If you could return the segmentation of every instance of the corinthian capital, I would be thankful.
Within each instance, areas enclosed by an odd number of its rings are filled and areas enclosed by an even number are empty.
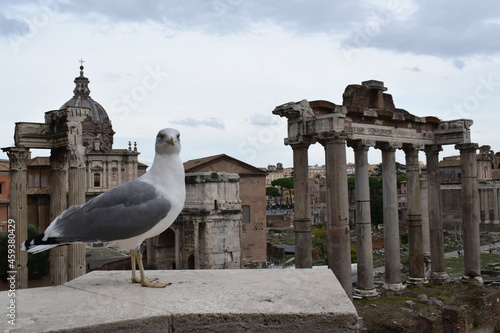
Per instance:
[[[7,148],[3,148],[2,150],[7,153],[10,163],[10,170],[20,171],[24,171],[27,170],[27,162],[30,158],[30,154],[29,149],[25,148],[11,147]]]

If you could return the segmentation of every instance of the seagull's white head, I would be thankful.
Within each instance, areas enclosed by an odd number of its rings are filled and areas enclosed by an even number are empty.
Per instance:
[[[180,138],[180,134],[178,130],[171,128],[167,128],[160,130],[156,137],[156,141],[155,150],[157,154],[179,154],[181,149]]]

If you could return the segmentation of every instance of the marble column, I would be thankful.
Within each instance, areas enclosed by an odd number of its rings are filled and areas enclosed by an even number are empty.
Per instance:
[[[397,193],[397,181],[396,174],[395,151],[399,146],[389,143],[380,143],[376,145],[382,152],[382,173],[383,195],[384,242],[385,266],[385,281],[382,287],[387,291],[399,291],[405,288],[401,279],[401,269],[399,223]]]
[[[68,173],[68,206],[77,205],[85,203],[86,181],[86,173],[84,157],[85,153],[85,148],[81,145],[71,145],[68,149],[69,164]],[[85,244],[73,244],[68,246],[68,280],[71,280],[85,274],[86,270],[85,259]]]
[[[346,143],[347,135],[342,132],[331,131],[326,133],[321,134],[321,142],[325,148],[326,174],[327,222],[328,242],[328,266],[336,276],[348,296],[352,299],[352,281],[350,243],[349,216],[346,158]]]
[[[27,241],[27,231],[28,219],[27,190],[28,186],[27,179],[27,162],[30,157],[30,153],[28,149],[24,148],[20,148],[11,147],[2,149],[7,153],[10,163],[10,170],[9,174],[10,180],[10,186],[9,219],[8,224],[14,226],[15,244],[14,248],[15,254],[15,262],[13,266],[10,266],[11,262],[8,262],[8,271],[13,273],[8,273],[10,278],[15,273],[15,283],[16,289],[21,289],[28,288],[28,268],[27,266],[28,256],[26,251],[21,251],[22,242]],[[12,244],[9,237],[9,246]]]
[[[425,282],[424,252],[423,243],[422,216],[422,205],[420,186],[420,171],[418,157],[419,150],[412,144],[406,144],[402,146],[405,153],[407,182],[407,204],[408,210],[407,217],[409,237],[409,259],[410,265],[408,277],[408,282],[416,284]]]
[[[444,242],[443,223],[441,217],[441,199],[439,165],[439,153],[443,148],[439,145],[429,145],[425,147],[427,167],[428,206],[429,226],[429,232],[431,264],[431,268],[430,279],[436,282],[443,282],[448,279],[448,275],[446,272],[444,252]]]
[[[479,205],[477,183],[477,166],[476,153],[479,145],[475,143],[464,143],[455,145],[455,149],[460,150],[461,172],[462,199],[463,215],[464,258],[464,275],[461,281],[474,284],[482,284],[480,261],[480,246],[479,223]]]
[[[67,208],[67,181],[68,155],[65,147],[58,149],[52,149],[50,157],[51,175],[50,219],[52,221]],[[68,251],[67,246],[60,246],[50,250],[50,269],[51,285],[61,285],[68,281],[67,263]]]
[[[308,156],[309,143],[298,143],[290,144],[293,150],[294,180],[294,221],[293,219],[295,238],[295,268],[312,268],[312,251],[311,228],[311,208],[309,198]]]
[[[355,163],[355,204],[356,220],[357,242],[357,286],[354,291],[354,295],[365,298],[369,298],[378,296],[374,283],[373,257],[372,238],[372,231],[370,201],[369,174],[368,153],[369,148],[375,144],[358,140],[349,142],[349,145],[354,149]]]

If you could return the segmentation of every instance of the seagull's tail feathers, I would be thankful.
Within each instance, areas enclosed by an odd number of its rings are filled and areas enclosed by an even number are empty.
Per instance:
[[[29,254],[30,253],[34,254],[65,244],[61,244],[56,238],[50,237],[45,240],[44,239],[44,234],[41,234],[31,239],[26,240],[22,243],[22,247],[21,249],[26,251],[27,250]]]

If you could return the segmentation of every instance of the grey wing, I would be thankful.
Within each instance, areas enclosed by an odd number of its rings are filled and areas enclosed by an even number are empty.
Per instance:
[[[165,198],[159,195],[154,186],[138,180],[123,184],[96,197],[85,204],[71,207],[59,216],[54,229],[59,234],[56,238],[61,242],[68,242],[79,241],[86,242],[109,241],[131,238],[144,233],[153,227],[169,213],[172,204]]]

